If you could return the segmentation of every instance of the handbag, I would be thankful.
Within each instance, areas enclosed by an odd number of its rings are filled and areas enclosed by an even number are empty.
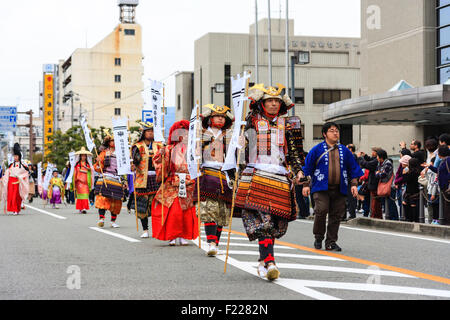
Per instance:
[[[392,172],[391,178],[386,182],[382,182],[380,181],[377,188],[377,196],[380,197],[390,197],[391,193],[392,184],[394,176]]]
[[[365,196],[369,195],[370,191],[369,193],[368,186],[368,182],[364,182],[360,187],[358,191],[358,194],[364,196]]]

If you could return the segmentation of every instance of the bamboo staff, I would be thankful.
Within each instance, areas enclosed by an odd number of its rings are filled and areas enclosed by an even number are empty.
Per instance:
[[[232,219],[234,211],[235,204],[236,192],[238,181],[238,170],[236,170],[235,175],[235,182],[233,186],[233,193],[232,204],[229,222],[228,236],[227,245],[226,255],[224,269],[224,273],[226,273],[227,269],[227,264],[229,253],[230,240],[231,236]],[[248,97],[249,82],[250,78],[247,78],[246,83],[245,93],[245,97]],[[245,117],[247,109],[247,106],[248,100],[244,101],[244,107],[243,114],[241,117],[241,123],[242,121],[242,116]],[[240,161],[241,151],[240,149],[237,156],[237,165],[239,165]],[[241,124],[241,128],[240,137],[243,135],[245,126]],[[247,71],[249,75],[252,72],[248,71]],[[243,147],[245,151],[245,144]]]
[[[134,197],[135,203],[135,210],[136,224],[137,232],[139,232],[139,228],[137,212],[137,199],[135,183],[135,176],[134,172],[132,172],[133,190]],[[131,139],[131,132],[129,135],[130,153],[130,154],[133,160],[132,152]],[[130,131],[129,118],[128,116],[128,131]],[[136,171],[136,166],[135,169]]]
[[[197,206],[198,224],[198,228],[199,236],[198,234],[199,240],[199,247],[201,250],[201,222],[200,201],[200,179],[201,173],[197,178],[197,191],[198,199]],[[200,138],[197,142],[197,150],[200,150],[201,153],[201,135]],[[197,162],[197,172],[200,172],[200,159],[198,159]],[[196,137],[198,139],[200,128],[200,124],[198,124]],[[199,119],[199,114],[200,110],[199,107],[197,109],[197,116],[196,120],[198,123]],[[199,102],[197,100],[197,107],[198,105],[199,106]]]
[[[165,151],[163,155],[162,158],[162,182],[161,186],[162,190],[162,200],[161,221],[161,226],[165,225],[164,224],[164,176],[165,156]],[[164,129],[165,123],[164,124],[165,118],[165,87],[163,84],[163,98],[162,117],[162,134],[164,139],[165,137],[165,127]]]

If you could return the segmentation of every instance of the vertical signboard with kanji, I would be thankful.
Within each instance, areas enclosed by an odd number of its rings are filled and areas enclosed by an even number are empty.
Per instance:
[[[53,90],[54,84],[53,75],[49,74],[44,74],[44,93],[43,91],[44,97],[44,148],[45,152],[44,153],[46,156],[50,152],[49,147],[51,143],[50,137],[53,135],[54,125],[54,101]]]

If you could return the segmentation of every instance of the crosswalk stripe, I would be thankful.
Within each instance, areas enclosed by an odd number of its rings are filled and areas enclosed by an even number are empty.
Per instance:
[[[137,240],[123,235],[112,232],[95,227],[91,227],[89,228],[95,231],[110,235],[127,241],[137,243],[142,241],[138,240]]]
[[[339,267],[316,265],[312,265],[289,263],[279,263],[277,262],[276,266],[280,269],[286,269],[309,270],[320,271],[349,273],[360,274],[374,275],[385,276],[399,277],[408,278],[417,278],[412,276],[400,273],[388,271],[373,269],[349,268],[343,267]],[[257,264],[254,262],[241,262],[242,263],[246,263],[256,268]]]
[[[275,254],[275,258],[280,257],[296,258],[305,259],[325,260],[332,261],[345,261],[340,259],[331,257],[314,255],[306,255],[296,254],[278,253],[278,252]],[[252,256],[258,255],[258,257],[260,253],[256,251],[245,251],[229,250],[229,254],[240,255],[254,255]]]
[[[397,286],[376,284],[364,283],[331,282],[327,281],[304,280],[279,278],[276,283],[289,288],[304,287],[313,288],[317,288],[338,289],[343,290],[366,291],[372,292],[393,293],[415,295],[433,296],[436,297],[450,298],[450,291],[445,290],[429,289],[414,287]]]

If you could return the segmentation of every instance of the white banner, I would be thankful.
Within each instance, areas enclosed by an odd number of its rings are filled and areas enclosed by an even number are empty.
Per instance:
[[[69,154],[70,172],[65,181],[65,182],[70,184],[72,181],[73,176],[75,168],[76,162],[76,157],[75,152],[73,152],[69,153]]]
[[[129,142],[128,135],[129,137],[128,128],[128,118],[120,118],[112,120],[113,126],[113,130],[115,146],[115,150],[117,161],[117,167],[118,175],[123,175],[132,174],[131,170],[130,159],[130,151]]]
[[[244,102],[248,99],[246,96],[246,90],[247,80],[251,76],[246,72],[244,72],[243,78],[239,73],[236,78],[232,78],[232,89],[233,109],[235,120],[232,138],[229,146],[224,164],[222,167],[222,171],[233,169],[238,170],[238,165],[236,162],[236,150],[239,144],[239,138],[241,131],[242,120],[245,115],[243,113],[244,106]]]
[[[197,146],[200,139],[199,132],[199,128],[201,128],[200,119],[196,116],[200,106],[196,104],[192,111],[190,121],[189,133],[188,146],[187,158],[188,168],[191,179],[195,179],[201,175],[198,164],[201,159],[201,155],[197,155]]]
[[[8,166],[12,164],[14,160],[13,155],[10,153],[7,154],[8,160]]]
[[[42,186],[42,162],[39,162],[37,166],[37,174],[38,186]]]
[[[151,82],[151,99],[153,115],[154,135],[154,141],[159,142],[165,142],[164,134],[163,121],[163,95],[162,93],[164,85],[162,82],[154,81],[150,80]]]
[[[83,115],[80,120],[80,123],[83,130],[86,143],[87,147],[90,152],[95,148],[95,145],[91,138],[90,133],[90,131],[87,124],[87,121]]]
[[[44,190],[47,190],[49,186],[49,184],[53,174],[53,171],[55,167],[53,164],[49,163],[47,163],[47,167],[44,179],[43,186]]]

